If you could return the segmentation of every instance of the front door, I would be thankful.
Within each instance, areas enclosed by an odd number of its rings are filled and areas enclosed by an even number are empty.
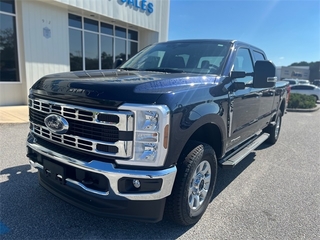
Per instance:
[[[259,116],[260,98],[262,94],[262,89],[258,89],[252,88],[252,84],[253,76],[246,76],[248,77],[235,79],[233,81],[246,83],[245,89],[241,89],[230,93],[229,98],[230,103],[229,116],[229,122],[227,150],[242,142],[255,133],[259,130],[258,121]],[[243,71],[247,73],[252,73],[254,69],[251,55],[249,49],[245,48],[239,48],[237,51],[236,57],[234,61],[233,71]]]

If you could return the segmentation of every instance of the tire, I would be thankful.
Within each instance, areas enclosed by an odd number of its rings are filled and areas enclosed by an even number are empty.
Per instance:
[[[269,133],[270,135],[269,137],[266,141],[267,143],[272,144],[272,145],[276,143],[279,137],[281,128],[282,120],[282,114],[279,110],[275,121],[276,122],[275,125],[271,125],[266,128],[265,132]]]
[[[207,144],[198,142],[191,142],[185,149],[179,160],[177,168],[178,168],[177,176],[175,182],[171,195],[167,198],[166,209],[166,215],[170,217],[174,222],[185,226],[197,223],[204,213],[208,206],[212,197],[216,181],[217,171],[217,161],[215,153],[211,146]]]

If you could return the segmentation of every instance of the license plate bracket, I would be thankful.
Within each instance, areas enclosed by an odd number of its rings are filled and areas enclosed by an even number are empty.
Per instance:
[[[49,178],[54,181],[58,182],[63,185],[65,184],[65,181],[66,171],[64,167],[58,164],[52,162],[46,159],[43,159],[43,167],[44,173],[47,178]]]

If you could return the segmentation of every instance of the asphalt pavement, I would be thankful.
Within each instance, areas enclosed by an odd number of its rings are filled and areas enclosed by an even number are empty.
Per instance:
[[[177,226],[166,219],[156,224],[144,223],[126,220],[98,217],[83,211],[65,202],[54,196],[39,185],[37,177],[37,170],[29,166],[25,146],[28,129],[28,123],[14,123],[0,124],[0,239],[184,239],[229,239],[233,240],[246,239],[281,239],[296,240],[300,239],[315,240],[320,239],[320,150],[319,146],[320,138],[320,111],[303,113],[289,112],[284,117],[279,140],[275,145],[271,146],[264,144],[250,154],[232,170],[219,169],[217,181],[213,199],[203,217],[196,225],[188,227]],[[20,114],[19,121],[27,121]]]

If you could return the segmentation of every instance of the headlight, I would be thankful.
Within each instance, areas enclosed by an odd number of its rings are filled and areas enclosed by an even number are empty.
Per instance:
[[[170,116],[168,107],[164,105],[148,105],[128,104],[124,104],[119,108],[125,110],[129,110],[133,112],[135,117],[135,121],[133,149],[133,157],[128,160],[115,160],[119,164],[131,165],[144,166],[153,166],[155,167],[163,165],[167,153],[169,132],[169,124]]]

